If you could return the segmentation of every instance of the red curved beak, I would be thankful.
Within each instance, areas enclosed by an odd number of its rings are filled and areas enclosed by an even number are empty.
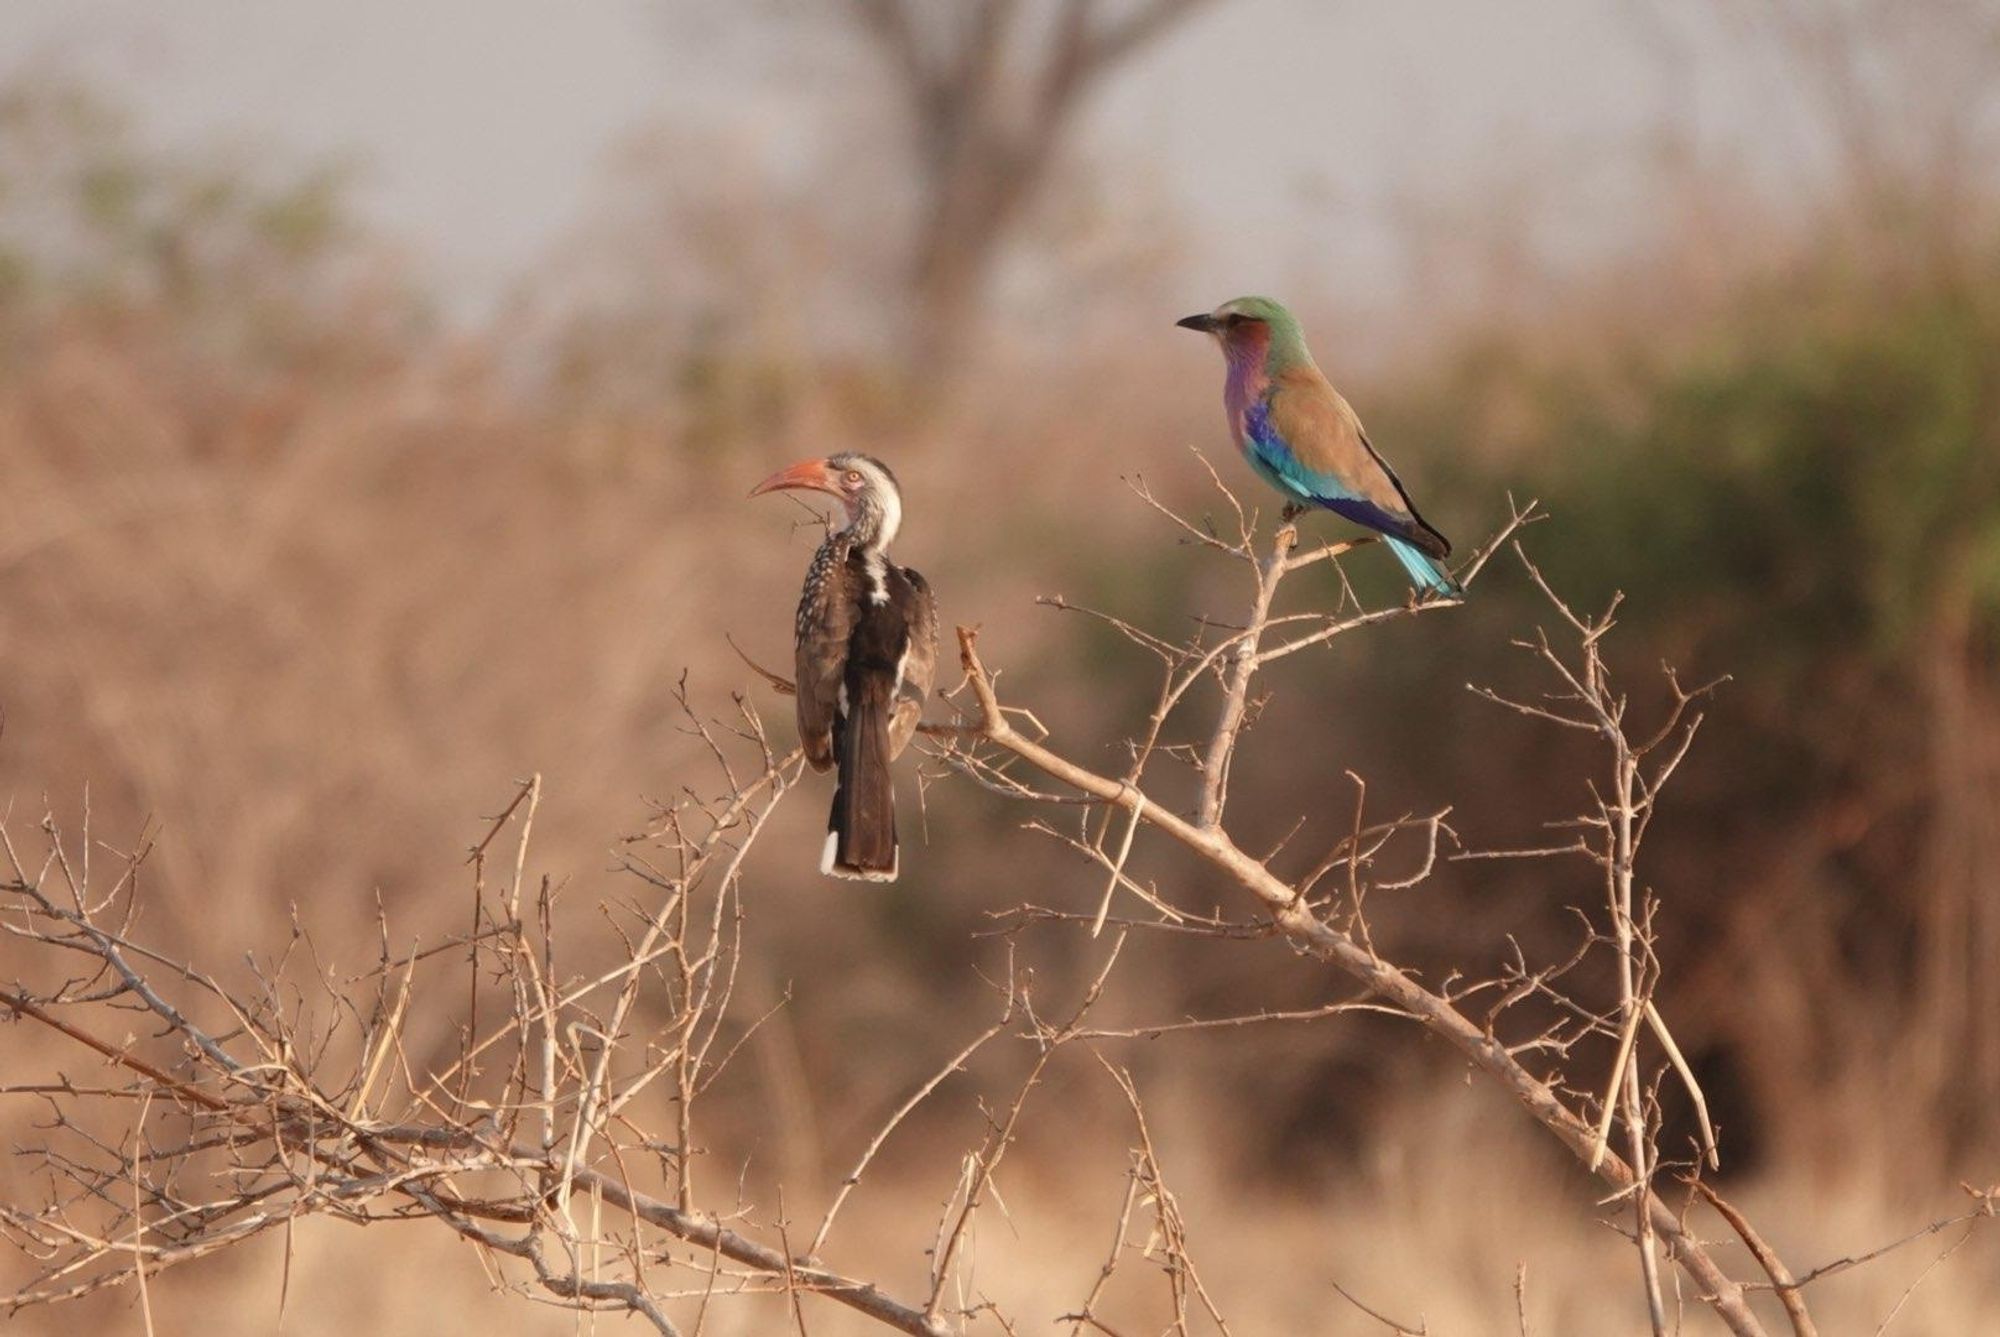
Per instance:
[[[791,489],[818,490],[839,496],[831,473],[824,459],[814,459],[792,465],[770,476],[760,483],[748,494],[752,497],[776,490]]]

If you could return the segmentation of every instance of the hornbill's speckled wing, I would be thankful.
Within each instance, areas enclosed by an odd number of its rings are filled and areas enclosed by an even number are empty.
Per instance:
[[[807,759],[814,769],[822,772],[834,766],[834,731],[852,642],[862,615],[869,578],[864,563],[855,560],[844,535],[835,534],[821,546],[808,573],[797,615],[795,631],[795,667],[797,724]],[[936,607],[927,581],[911,567],[888,567],[890,636],[899,635],[907,652],[889,720],[890,759],[899,757],[914,735],[935,680],[937,641]]]
[[[908,650],[897,699],[890,726],[891,758],[899,757],[913,737],[934,686],[938,648],[938,632],[935,602],[928,584],[917,570],[903,566],[900,570],[910,589],[910,604],[906,622],[908,629]]]
[[[810,766],[819,772],[834,766],[833,731],[859,601],[848,560],[850,545],[844,533],[831,535],[821,544],[807,573],[795,623],[796,714],[800,739]]]

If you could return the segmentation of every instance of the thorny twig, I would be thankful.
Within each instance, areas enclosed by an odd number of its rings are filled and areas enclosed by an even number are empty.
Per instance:
[[[626,867],[656,899],[618,911],[637,931],[617,931],[622,964],[579,980],[557,974],[553,883],[529,874],[531,822],[542,786],[526,780],[471,851],[478,913],[458,947],[472,951],[469,1026],[479,1020],[480,975],[499,975],[506,1017],[464,1040],[458,1058],[427,1076],[403,1047],[407,1021],[430,995],[419,973],[452,960],[435,949],[392,956],[354,982],[374,981],[372,1005],[335,992],[333,1014],[367,1021],[346,1044],[261,970],[262,996],[240,997],[190,967],[175,969],[207,1007],[172,1000],[138,962],[160,960],[99,921],[133,882],[129,868],[112,895],[96,895],[50,825],[50,858],[29,866],[0,829],[14,874],[4,885],[18,937],[97,962],[96,973],[49,990],[0,993],[9,1010],[99,1054],[132,1080],[107,1092],[155,1111],[141,1126],[153,1133],[170,1109],[178,1135],[163,1146],[133,1134],[122,1145],[93,1136],[83,1106],[98,1089],[66,1082],[30,1083],[55,1111],[43,1155],[52,1189],[42,1206],[0,1205],[0,1232],[41,1264],[38,1274],[0,1301],[12,1307],[58,1301],[135,1281],[147,1297],[163,1271],[315,1214],[355,1221],[427,1217],[478,1246],[489,1260],[518,1259],[526,1285],[573,1309],[627,1311],[666,1335],[678,1332],[655,1274],[663,1267],[701,1267],[710,1293],[824,1295],[898,1331],[943,1337],[949,1324],[862,1281],[800,1259],[732,1227],[692,1201],[688,1172],[694,1101],[742,1042],[719,1048],[741,950],[735,891],[746,855],[799,772],[798,755],[777,755],[747,705],[729,722],[703,720],[683,699],[688,728],[714,755],[728,789],[718,800],[689,794],[661,808],[651,834],[627,850]],[[163,1026],[177,1052],[158,1061],[101,1038],[91,1019],[107,1004],[139,1009]],[[658,1140],[632,1121],[635,1099],[661,1074],[675,1080],[676,1138]],[[489,887],[485,871],[508,827],[517,833],[504,886]],[[642,1189],[633,1171],[660,1156],[672,1197]],[[642,989],[666,1009],[665,1025],[632,1025]],[[644,1233],[682,1241],[697,1252],[674,1259]],[[747,748],[756,769],[742,775],[730,750]],[[608,1233],[607,1212],[628,1221],[623,1236]],[[44,874],[53,871],[64,894],[50,895]],[[192,1197],[182,1183],[213,1185]]]

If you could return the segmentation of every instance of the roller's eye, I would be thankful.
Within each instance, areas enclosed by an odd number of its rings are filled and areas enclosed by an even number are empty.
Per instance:
[[[1227,327],[1234,328],[1239,326],[1244,323],[1245,318],[1241,314],[1235,313],[1231,313],[1224,318],[1224,323]]]

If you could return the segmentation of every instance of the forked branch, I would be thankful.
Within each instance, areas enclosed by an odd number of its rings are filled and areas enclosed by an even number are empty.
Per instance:
[[[1601,1132],[1547,1081],[1526,1069],[1491,1024],[1477,1025],[1460,1011],[1454,996],[1428,988],[1376,952],[1356,903],[1346,923],[1335,923],[1309,895],[1309,884],[1282,875],[1238,846],[1225,825],[1230,768],[1245,728],[1258,670],[1276,659],[1381,620],[1450,606],[1418,602],[1370,611],[1347,603],[1326,614],[1278,614],[1278,587],[1288,572],[1338,553],[1295,558],[1296,531],[1283,525],[1262,558],[1248,561],[1256,576],[1248,616],[1217,645],[1192,644],[1163,654],[1157,640],[1133,638],[1167,662],[1168,674],[1143,747],[1123,776],[1100,773],[1070,759],[1043,738],[1029,738],[1016,729],[979,651],[976,629],[960,627],[957,633],[974,740],[946,753],[962,770],[990,772],[1002,762],[980,749],[980,743],[1121,816],[1101,824],[1097,843],[1084,845],[1112,871],[1115,891],[1129,852],[1129,833],[1143,825],[1175,841],[1243,892],[1281,933],[1307,952],[1339,968],[1398,1013],[1413,1017],[1514,1098],[1609,1188],[1613,1199],[1631,1201],[1647,1256],[1649,1307],[1660,1314],[1649,1249],[1657,1238],[1694,1282],[1700,1297],[1741,1337],[1764,1331],[1739,1282],[1727,1275],[1669,1205],[1652,1190],[1648,1124],[1638,1104],[1637,1068],[1622,1061],[1607,1110],[1623,1106],[1634,1134],[1624,1158],[1608,1151]],[[1609,627],[1578,621],[1564,609],[1587,655],[1581,678],[1547,651],[1570,695],[1595,712],[1588,725],[1615,735],[1620,782],[1607,817],[1612,843],[1603,860],[1612,891],[1613,936],[1627,969],[1621,1025],[1626,1051],[1649,1016],[1656,1018],[1648,979],[1638,972],[1632,855],[1659,784],[1685,751],[1685,739],[1671,726],[1641,749],[1624,741],[1621,700],[1614,707],[1607,694],[1595,645]],[[1142,783],[1144,763],[1166,715],[1181,704],[1190,664],[1194,675],[1220,672],[1223,694],[1204,743],[1191,750],[1201,780],[1193,816],[1185,816],[1151,797]],[[1176,517],[1181,528],[1227,556],[1250,559],[1254,520],[1237,509],[1241,534],[1235,543]],[[1536,516],[1532,506],[1515,510],[1503,532],[1466,568],[1466,580],[1479,574],[1494,551]],[[1655,773],[1640,765],[1653,746],[1666,747],[1669,760]],[[1574,1037],[1546,1036],[1532,1042],[1565,1050]],[[1264,634],[1281,625],[1288,639],[1265,649]],[[1357,812],[1352,856],[1358,863],[1362,825]],[[1591,1020],[1582,1029],[1601,1033],[1603,1022]],[[1672,1047],[1662,1020],[1655,1032]],[[1675,722],[1689,697],[1680,695]]]

